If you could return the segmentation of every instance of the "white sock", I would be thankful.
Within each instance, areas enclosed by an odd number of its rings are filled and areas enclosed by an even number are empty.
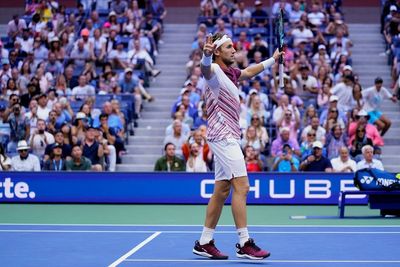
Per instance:
[[[241,247],[243,247],[245,243],[249,240],[249,233],[247,227],[243,228],[241,228],[237,229],[237,231],[239,238],[239,243]]]
[[[216,229],[206,228],[208,227],[203,227],[203,229],[200,240],[199,241],[200,245],[208,244],[213,238],[213,237],[215,230]]]

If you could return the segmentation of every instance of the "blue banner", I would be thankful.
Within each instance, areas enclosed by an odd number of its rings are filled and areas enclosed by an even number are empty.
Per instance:
[[[114,203],[179,204],[206,204],[212,195],[214,182],[213,173],[161,173],[157,172],[145,173],[114,173],[104,172],[100,173],[88,172],[0,172],[0,202],[65,203]],[[248,204],[337,204],[340,190],[357,190],[353,185],[353,174],[323,173],[249,173],[250,190],[248,197]],[[350,195],[347,203],[362,204],[366,203],[366,196]]]

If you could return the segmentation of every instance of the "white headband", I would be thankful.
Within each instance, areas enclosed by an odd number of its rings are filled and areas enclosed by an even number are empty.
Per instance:
[[[226,35],[225,35],[220,39],[216,40],[213,44],[214,44],[216,45],[216,49],[220,47],[221,45],[227,41],[232,40]]]

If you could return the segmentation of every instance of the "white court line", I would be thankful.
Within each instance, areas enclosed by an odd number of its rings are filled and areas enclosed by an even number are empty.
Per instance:
[[[136,252],[143,247],[148,243],[162,233],[160,232],[155,232],[150,236],[139,244],[125,254],[119,258],[107,267],[114,267],[118,266],[118,265]]]
[[[187,224],[180,224],[182,225],[176,224],[52,224],[30,223],[0,223],[0,226],[69,226],[73,227],[92,226],[97,227],[95,226],[102,227],[127,227],[131,226],[136,227],[203,227],[203,225]],[[248,227],[259,227],[263,228],[267,227],[276,228],[374,228],[372,227],[381,228],[400,228],[400,225],[248,225]],[[235,225],[219,225],[216,227],[235,227]]]
[[[65,230],[43,229],[1,229],[0,233],[152,233],[155,231],[143,230]],[[400,234],[400,231],[251,231],[252,234],[334,234],[332,235],[339,234]],[[170,234],[198,234],[203,232],[201,231],[170,231],[166,230],[161,233]],[[217,231],[216,234],[236,234],[236,231]]]
[[[210,263],[214,264],[217,262],[229,262],[252,263],[262,262],[269,263],[378,263],[382,264],[391,263],[400,263],[400,260],[263,260],[259,261],[253,260],[255,261],[247,260],[217,260],[219,261],[211,260],[204,260],[200,259],[198,260],[170,259],[126,259],[125,262],[187,262],[194,263],[198,262],[201,263]]]

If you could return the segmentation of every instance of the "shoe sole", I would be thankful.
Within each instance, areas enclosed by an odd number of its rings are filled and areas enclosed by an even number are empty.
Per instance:
[[[236,253],[236,256],[239,258],[254,260],[261,260],[266,258],[270,256],[271,255],[270,253],[263,257],[256,257],[246,254],[242,254]]]
[[[212,256],[212,255],[205,252],[201,252],[194,249],[193,248],[192,252],[197,255],[200,256],[205,257],[211,259],[220,260],[224,260],[228,259],[228,256],[224,257],[218,257]]]

